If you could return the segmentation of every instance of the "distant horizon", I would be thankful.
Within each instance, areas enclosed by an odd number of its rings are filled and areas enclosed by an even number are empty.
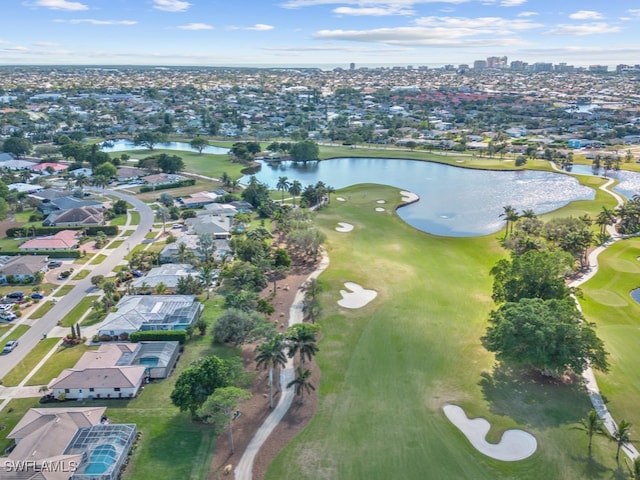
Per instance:
[[[285,65],[289,68],[302,65],[347,66],[352,62],[362,66],[468,64],[494,56],[533,63],[567,63],[577,66],[631,64],[640,63],[640,8],[631,8],[630,2],[602,2],[598,0],[583,0],[571,3],[546,0],[249,0],[221,3],[204,0],[2,0],[3,28],[0,34],[0,65],[92,65],[99,59],[101,65],[230,66]]]

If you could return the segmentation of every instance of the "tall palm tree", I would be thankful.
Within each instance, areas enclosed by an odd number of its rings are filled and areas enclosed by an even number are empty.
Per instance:
[[[509,235],[513,230],[513,226],[519,217],[518,213],[514,207],[510,205],[503,206],[503,213],[499,215],[500,218],[504,218],[506,220],[505,233],[505,237]]]
[[[284,351],[286,347],[285,337],[281,334],[276,334],[273,338],[261,344],[257,347],[258,353],[256,357],[257,367],[263,366],[261,367],[268,369],[269,381],[269,402],[270,408],[273,408],[273,378],[274,370],[276,371],[280,368],[285,366],[287,361]]]
[[[288,189],[288,193],[292,194],[293,200],[293,206],[295,206],[295,200],[297,196],[299,196],[302,192],[302,185],[300,181],[296,180],[294,180],[290,185]]]
[[[287,191],[290,186],[290,184],[288,181],[288,177],[284,176],[280,176],[276,185],[276,188],[282,192],[282,198],[281,202],[283,205],[284,201],[284,195],[285,191]]]
[[[311,374],[309,368],[303,371],[299,366],[296,371],[296,375],[295,379],[288,383],[286,388],[290,388],[293,386],[295,390],[295,394],[300,397],[300,403],[302,404],[304,400],[304,394],[305,392],[309,393],[313,390],[315,390],[315,386],[310,383],[309,378]]]
[[[227,172],[223,172],[220,178],[221,183],[226,187],[230,186],[231,178],[228,174]]]
[[[606,231],[606,227],[615,223],[615,212],[607,207],[608,206],[603,206],[601,210],[596,217],[595,222],[600,228],[600,236],[604,235]]]
[[[216,276],[215,268],[213,264],[208,262],[200,265],[198,275],[198,280],[200,281],[207,293],[206,299],[208,300],[210,297],[210,288]]]
[[[316,331],[309,323],[303,323],[294,325],[288,329],[286,336],[289,358],[293,358],[298,352],[300,356],[300,365],[304,366],[305,358],[311,360],[313,357],[319,350],[316,344]]]
[[[599,417],[595,409],[591,409],[586,417],[580,420],[580,425],[579,429],[584,430],[588,437],[588,453],[591,457],[592,445],[592,439],[595,434],[600,434],[604,435],[605,433],[603,421]]]
[[[162,282],[161,282],[157,284],[155,288],[155,294],[160,295],[164,295],[167,291],[167,286]]]
[[[613,440],[617,443],[616,458],[617,463],[619,463],[619,453],[621,448],[626,444],[631,442],[630,436],[630,432],[632,424],[624,419],[621,420],[616,429],[612,434]]]

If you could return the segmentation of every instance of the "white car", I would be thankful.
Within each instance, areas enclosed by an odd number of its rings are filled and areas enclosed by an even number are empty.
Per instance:
[[[4,347],[2,353],[5,354],[12,352],[18,345],[18,340],[14,340],[7,342]]]
[[[13,308],[13,304],[0,304],[0,311],[8,311],[12,309]]]
[[[0,320],[8,321],[12,321],[16,319],[17,317],[14,313],[8,312],[3,312],[1,313],[0,314]]]

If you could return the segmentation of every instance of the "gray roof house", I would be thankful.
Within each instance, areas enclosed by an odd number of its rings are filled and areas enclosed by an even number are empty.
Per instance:
[[[48,256],[42,255],[21,255],[19,256],[4,256],[0,257],[0,284],[7,284],[10,278],[18,282],[30,282],[34,281],[38,272],[46,273],[47,269],[47,264]]]
[[[160,330],[184,330],[188,326],[193,324],[201,315],[203,305],[195,300],[195,295],[130,295],[122,298],[116,306],[117,311],[109,313],[98,327],[98,335],[118,336],[124,333],[129,334],[137,331]]]
[[[81,226],[93,226],[102,225],[104,221],[103,209],[90,206],[83,206],[63,211],[50,213],[47,218],[43,221],[43,226],[64,226],[68,227]]]
[[[162,263],[180,262],[179,247],[180,244],[185,244],[189,250],[198,260],[203,261],[206,259],[205,258],[198,248],[198,235],[185,234],[179,237],[177,241],[166,245],[159,255],[159,261]],[[214,259],[220,261],[231,251],[228,239],[226,237],[221,239],[215,239],[216,250],[214,254]]]
[[[190,275],[197,278],[198,273],[198,269],[189,264],[175,263],[169,263],[153,268],[144,276],[136,279],[131,282],[133,287],[137,292],[145,285],[151,289],[155,289],[159,284],[163,284],[169,291],[173,291],[177,286],[179,280]]]
[[[213,235],[215,239],[228,238],[232,235],[230,232],[232,224],[232,219],[224,216],[204,215],[199,215],[194,218],[187,218],[184,223],[187,225],[189,234],[201,234],[208,233]]]
[[[95,200],[87,200],[81,199],[71,196],[66,196],[57,198],[46,201],[44,201],[38,205],[37,209],[42,213],[47,215],[51,213],[69,210],[81,207],[91,207],[102,208],[103,204]]]

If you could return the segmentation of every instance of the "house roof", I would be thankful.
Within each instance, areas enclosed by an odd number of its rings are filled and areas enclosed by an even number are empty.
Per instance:
[[[20,245],[19,249],[48,249],[52,250],[67,249],[73,248],[77,245],[78,241],[76,237],[77,232],[73,230],[63,230],[52,236],[35,238],[27,241]]]
[[[63,370],[59,376],[50,383],[49,387],[51,389],[118,388],[132,388],[140,384],[144,376],[146,367],[142,366],[112,366],[110,367],[100,367],[77,369],[75,368]]]
[[[181,175],[176,174],[162,173],[155,174],[149,175],[142,177],[145,182],[151,184],[160,184],[173,182],[183,180],[186,178]]]
[[[139,288],[144,284],[152,288],[153,288],[161,283],[170,288],[175,288],[181,278],[185,278],[189,275],[193,276],[197,276],[199,270],[190,264],[170,263],[152,269],[143,277],[135,279],[132,283],[134,287]]]
[[[94,200],[86,200],[67,195],[67,196],[57,198],[53,199],[43,205],[52,205],[56,207],[60,210],[69,210],[73,208],[86,207],[102,207],[102,203],[98,201]]]
[[[38,164],[30,161],[15,159],[10,159],[4,160],[0,159],[0,167],[2,168],[14,170],[29,169]]]
[[[103,223],[104,219],[102,210],[93,206],[83,206],[63,211],[50,214],[43,223],[43,225],[49,225],[66,223],[70,223],[90,225],[98,225]]]
[[[122,356],[134,353],[139,346],[139,344],[126,343],[105,343],[100,346],[98,350],[85,352],[75,364],[74,369],[81,369],[101,367],[110,367],[118,365]]]
[[[46,266],[48,258],[47,256],[39,255],[21,255],[12,257],[5,264],[0,266],[0,274],[7,276],[10,275],[33,275],[39,271],[42,271]]]
[[[230,218],[211,215],[200,215],[194,218],[185,219],[185,224],[188,225],[190,233],[202,234],[205,233],[210,233],[214,235],[230,235],[229,231],[231,227],[231,223]]]
[[[31,170],[38,171],[40,172],[45,171],[50,167],[56,172],[66,170],[70,167],[63,164],[51,162],[44,162],[42,163],[36,164],[31,167],[30,166]]]

